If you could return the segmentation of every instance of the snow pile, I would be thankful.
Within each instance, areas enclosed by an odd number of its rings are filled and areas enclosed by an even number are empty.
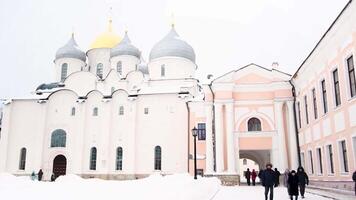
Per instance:
[[[69,175],[58,178],[56,182],[42,182],[27,180],[7,174],[0,176],[0,189],[1,199],[21,200],[23,199],[30,200],[34,199],[39,200],[48,200],[46,199],[57,200],[63,199],[70,200],[76,200],[80,199],[93,200],[103,199],[108,200],[120,199],[129,200],[151,199],[160,200],[207,200],[212,198],[220,188],[220,181],[215,178],[201,178],[194,180],[192,176],[186,174],[168,175],[170,176],[153,175],[147,178],[143,179],[128,181],[107,181],[99,179],[83,179],[75,175]]]

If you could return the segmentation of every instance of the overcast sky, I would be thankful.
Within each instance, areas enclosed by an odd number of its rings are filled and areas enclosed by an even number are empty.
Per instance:
[[[210,0],[115,0],[0,0],[0,99],[10,97],[20,97],[28,94],[36,88],[41,83],[54,81],[54,56],[57,49],[65,44],[74,30],[76,39],[82,50],[86,51],[95,37],[106,29],[109,13],[109,7],[113,8],[112,12],[114,31],[121,35],[128,29],[131,40],[143,53],[144,58],[148,60],[149,53],[154,44],[162,38],[170,29],[171,13],[174,13],[174,19],[179,35],[194,47],[197,57],[196,62],[198,66],[197,77],[202,78],[211,73],[216,77],[252,62],[269,68],[274,61],[280,62],[280,70],[293,74],[312,49],[323,34],[349,0]]]

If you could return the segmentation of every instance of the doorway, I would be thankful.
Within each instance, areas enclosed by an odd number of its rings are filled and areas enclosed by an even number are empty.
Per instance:
[[[54,158],[53,163],[53,173],[55,176],[56,177],[63,175],[67,174],[66,173],[67,160],[65,156],[63,155],[58,155]]]

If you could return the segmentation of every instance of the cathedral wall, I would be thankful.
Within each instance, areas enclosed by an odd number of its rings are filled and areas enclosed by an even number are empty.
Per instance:
[[[178,57],[161,57],[163,58],[159,58],[155,59],[148,63],[148,67],[149,73],[150,78],[154,80],[159,79],[177,79],[190,78],[194,78],[195,76],[196,65],[194,63],[187,59]],[[161,75],[161,66],[164,65],[165,67],[165,75],[163,78]]]

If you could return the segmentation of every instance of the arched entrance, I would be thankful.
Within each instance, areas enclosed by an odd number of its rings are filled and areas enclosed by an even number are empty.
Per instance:
[[[63,175],[67,174],[66,173],[66,170],[67,160],[65,156],[63,155],[58,155],[54,158],[53,163],[53,173],[55,176],[56,177]]]
[[[240,170],[239,175],[240,173],[240,180],[243,184],[246,180],[244,176],[244,172],[247,170],[245,169],[249,168],[251,172],[254,168],[258,175],[260,169],[264,169],[266,164],[270,162],[270,150],[240,150],[240,158],[239,162]],[[257,177],[256,182],[259,182],[259,180]]]

